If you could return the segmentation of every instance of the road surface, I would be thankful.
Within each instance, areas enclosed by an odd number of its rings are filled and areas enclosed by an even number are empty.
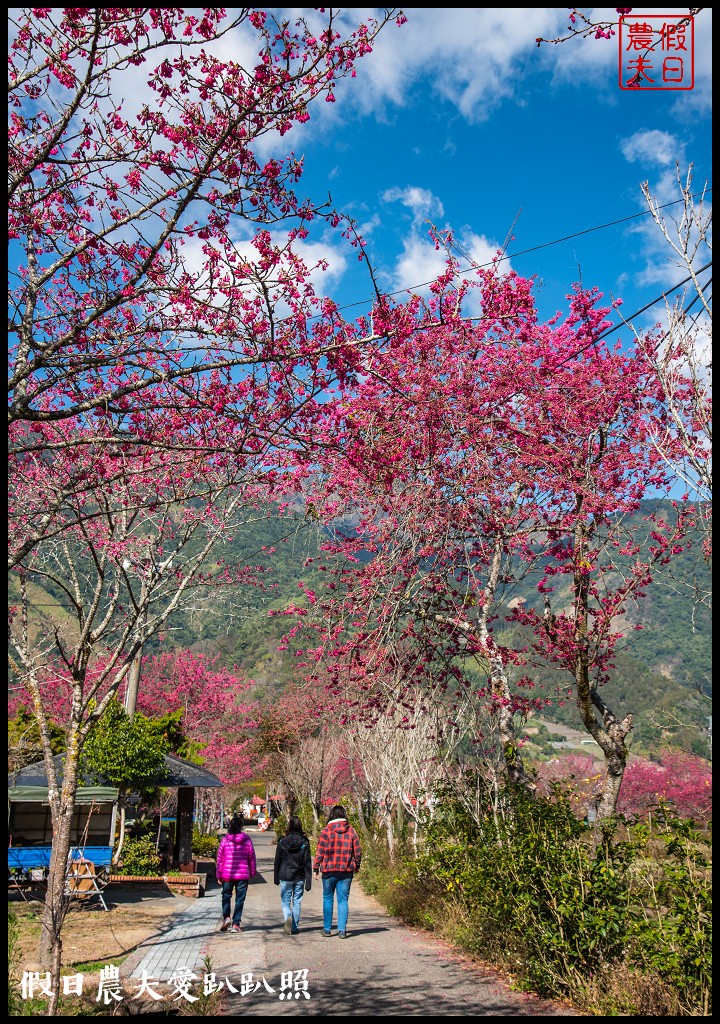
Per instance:
[[[241,934],[219,932],[220,918],[204,947],[223,998],[222,1015],[425,1016],[429,1015],[458,1016],[502,1015],[512,1016],[582,1015],[573,1009],[513,991],[493,972],[466,963],[443,943],[390,917],[375,899],[364,894],[357,878],[351,890],[347,940],[338,939],[334,922],[332,938],[322,936],[322,884],[316,881],[303,900],[299,935],[285,936],[278,888],[273,884],[274,834],[248,830],[257,851],[258,874],[249,887],[243,917]],[[211,889],[203,901],[218,903]],[[227,981],[238,991],[231,993]]]

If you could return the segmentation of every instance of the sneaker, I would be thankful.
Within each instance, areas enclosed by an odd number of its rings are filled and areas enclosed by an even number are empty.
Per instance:
[[[225,931],[227,931],[230,926],[231,922],[231,920],[229,917],[224,919],[220,930],[224,932]]]
[[[289,915],[284,922],[283,928],[284,934],[289,935],[292,933],[292,919]]]
[[[233,933],[238,933],[242,932],[242,929],[240,925],[234,924],[233,924],[231,929]]]
[[[338,931],[337,936],[341,939],[346,939],[348,934],[344,931]]]
[[[331,937],[331,932],[332,931],[323,929],[322,934],[325,937]]]

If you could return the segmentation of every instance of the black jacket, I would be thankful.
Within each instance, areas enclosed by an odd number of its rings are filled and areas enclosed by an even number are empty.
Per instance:
[[[309,838],[302,833],[292,832],[279,840],[276,847],[274,866],[274,885],[279,885],[280,881],[305,881],[305,889],[310,891],[312,880],[312,864]]]

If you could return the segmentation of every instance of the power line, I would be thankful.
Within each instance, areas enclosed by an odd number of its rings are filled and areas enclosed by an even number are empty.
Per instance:
[[[627,318],[624,318],[622,322],[611,327],[583,346],[560,363],[559,366],[575,358],[583,352],[619,329],[650,308],[658,303],[693,279],[693,274],[684,279]],[[700,297],[698,292],[684,312],[688,312]],[[695,272],[695,276],[703,272],[711,266],[711,261]],[[711,277],[702,290],[708,287],[712,280]]]
[[[653,211],[645,210],[637,213],[595,226],[510,254],[501,257],[483,264],[473,264],[465,270],[459,272],[461,276],[471,273],[475,270],[493,266],[500,262],[505,261],[550,247],[575,238],[650,215]],[[392,292],[384,293],[389,297],[403,294],[431,285],[433,280],[430,280]],[[371,298],[363,300],[359,300],[338,307],[338,312],[360,305],[375,301]],[[657,212],[686,201],[684,197],[656,207]],[[713,189],[709,188],[700,193],[695,194],[689,197],[693,199],[711,193]]]

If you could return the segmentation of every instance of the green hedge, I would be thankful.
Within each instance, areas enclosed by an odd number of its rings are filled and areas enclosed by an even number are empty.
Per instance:
[[[194,856],[198,857],[215,859],[220,841],[217,835],[203,833],[197,828],[193,828],[192,841],[192,852]]]
[[[445,791],[433,818],[425,823],[420,854],[408,852],[391,862],[379,837],[366,849],[363,883],[396,916],[439,933],[479,958],[508,970],[520,986],[549,997],[570,999],[580,1008],[603,1015],[704,1015],[711,1011],[711,880],[708,836],[697,831],[693,822],[669,817],[651,833],[648,826],[609,822],[601,838],[575,816],[568,801],[558,792],[552,800],[506,798],[495,814],[490,793],[479,823],[468,814],[452,791]]]
[[[129,836],[124,839],[118,868],[124,874],[130,876],[159,876],[161,858],[157,851],[154,838],[150,836]]]

